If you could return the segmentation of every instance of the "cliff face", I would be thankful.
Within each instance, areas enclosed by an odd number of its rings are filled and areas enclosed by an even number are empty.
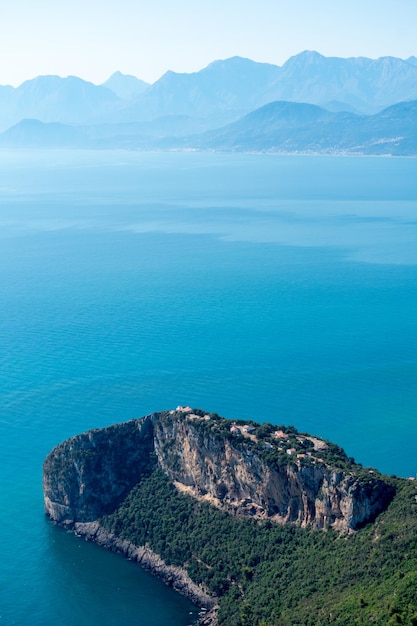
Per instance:
[[[365,482],[358,479],[354,471],[335,470],[327,463],[284,460],[269,464],[255,436],[235,437],[230,434],[230,424],[212,427],[207,418],[187,415],[180,412],[154,414],[145,418],[79,435],[56,447],[45,460],[43,481],[46,513],[53,519],[62,524],[73,525],[77,522],[90,522],[115,509],[121,501],[146,472],[150,472],[154,462],[158,464],[178,488],[186,490],[195,497],[208,499],[217,506],[235,514],[269,519],[279,522],[292,522],[324,528],[331,526],[341,530],[356,529],[372,519],[384,509],[393,496],[393,489],[381,479],[370,477]]]
[[[354,530],[371,520],[386,507],[393,495],[393,489],[381,480],[374,477],[362,484],[351,472],[336,471],[324,463],[306,464],[299,462],[284,462],[270,466],[256,447],[236,438],[217,434],[202,426],[198,420],[173,418],[169,416],[162,416],[155,424],[154,434],[155,450],[159,464],[167,475],[180,487],[185,486],[187,491],[196,497],[209,500],[218,506],[240,515],[260,517],[283,523],[296,522],[302,525],[312,524],[319,528],[333,527],[340,530]]]
[[[134,420],[106,428],[90,431],[72,438],[54,448],[44,461],[43,476],[43,486],[45,509],[50,518],[61,524],[72,526],[77,522],[90,522],[99,518],[104,514],[112,512],[135,485],[143,474],[149,472],[152,466],[151,454],[153,449],[153,417],[149,416],[140,420]]]

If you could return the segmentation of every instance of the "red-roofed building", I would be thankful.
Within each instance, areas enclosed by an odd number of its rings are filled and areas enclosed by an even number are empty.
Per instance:
[[[184,406],[179,405],[178,407],[177,405],[176,411],[182,412],[184,413],[188,413],[192,412],[192,408],[188,406],[182,407]]]
[[[273,433],[273,437],[279,438],[282,439],[288,439],[289,435],[285,433],[281,430],[278,430]]]

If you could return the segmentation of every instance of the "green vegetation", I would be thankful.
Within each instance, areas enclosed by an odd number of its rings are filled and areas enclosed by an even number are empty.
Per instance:
[[[312,438],[308,433],[300,432],[293,426],[275,425],[268,423],[258,423],[251,420],[232,420],[221,417],[215,413],[210,414],[210,420],[204,419],[205,412],[200,409],[193,409],[193,415],[200,416],[202,420],[196,420],[183,415],[183,420],[191,419],[193,425],[205,433],[225,438],[233,441],[234,448],[243,449],[254,448],[272,469],[278,469],[281,464],[298,463],[305,465],[323,463],[338,470],[351,472],[363,483],[380,476],[379,471],[369,468],[362,468],[361,464],[356,464],[353,458],[349,458],[341,447],[329,441],[315,438],[316,442],[321,442],[320,449],[315,450]],[[250,432],[251,438],[241,432],[231,433],[232,424],[240,428],[248,425],[252,428]],[[279,431],[283,432],[287,438],[278,438],[273,434]],[[287,452],[288,448],[295,451],[291,456]],[[303,455],[302,459],[297,457],[297,454]]]
[[[340,535],[333,531],[323,531],[236,518],[178,492],[160,470],[155,470],[150,476],[144,477],[114,513],[101,519],[102,524],[117,535],[138,545],[147,545],[168,563],[183,566],[193,579],[220,597],[219,626],[288,626],[297,624],[305,626],[336,624],[417,625],[417,520],[416,483],[396,478],[386,479],[396,487],[396,495],[386,511],[378,517],[376,522],[351,535]],[[223,421],[216,418],[201,423],[201,428],[219,428],[230,434]],[[269,429],[262,424],[258,439],[270,437]],[[342,459],[340,448],[329,452]]]

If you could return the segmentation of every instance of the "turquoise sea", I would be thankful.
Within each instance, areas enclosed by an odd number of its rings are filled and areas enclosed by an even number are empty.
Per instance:
[[[290,424],[338,443],[356,460],[390,474],[411,477],[417,473],[417,159],[403,159],[180,153],[1,151],[0,156],[0,516],[0,625],[61,626],[186,626],[195,622],[198,609],[135,565],[53,526],[44,518],[41,485],[42,460],[53,446],[73,434],[187,403],[227,416]]]

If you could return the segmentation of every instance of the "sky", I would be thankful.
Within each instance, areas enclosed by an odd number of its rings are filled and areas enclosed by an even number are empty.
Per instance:
[[[0,84],[16,86],[38,75],[54,74],[62,76],[75,75],[100,85],[115,71],[131,74],[152,84],[167,71],[186,72],[198,71],[213,61],[237,55],[258,61],[282,65],[289,57],[305,50],[315,50],[326,56],[365,56],[373,58],[389,55],[404,58],[417,55],[417,0],[70,0],[0,0]]]

